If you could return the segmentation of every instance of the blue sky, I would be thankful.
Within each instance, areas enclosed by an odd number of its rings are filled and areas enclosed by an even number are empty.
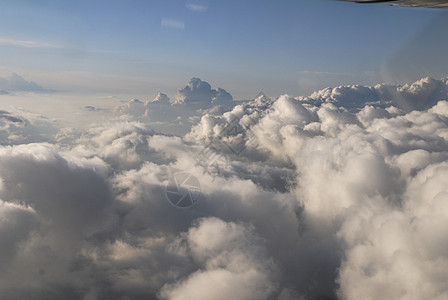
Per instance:
[[[351,83],[370,84],[387,81],[402,82],[425,76],[446,77],[446,60],[444,56],[448,47],[445,41],[448,24],[445,11],[429,9],[418,9],[372,5],[361,5],[330,0],[267,1],[261,0],[229,1],[189,1],[111,0],[45,1],[3,0],[0,12],[0,72],[5,73],[16,72],[49,88],[64,92],[119,94],[129,97],[153,97],[158,91],[173,94],[192,77],[199,77],[217,87],[225,88],[237,98],[249,98],[261,90],[272,96],[284,93],[301,95],[326,86]]]

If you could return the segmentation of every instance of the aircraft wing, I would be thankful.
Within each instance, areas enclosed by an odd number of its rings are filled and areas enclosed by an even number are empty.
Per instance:
[[[432,8],[448,8],[448,0],[344,0],[347,1],[361,3],[380,3],[397,6],[423,7]]]

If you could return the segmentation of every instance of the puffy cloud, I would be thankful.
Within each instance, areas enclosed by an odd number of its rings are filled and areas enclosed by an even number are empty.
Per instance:
[[[424,299],[428,298],[439,299],[446,297],[447,290],[442,283],[446,278],[447,274],[445,270],[448,262],[447,251],[448,240],[442,232],[447,225],[446,205],[447,206],[446,188],[441,185],[442,176],[446,176],[447,167],[446,162],[429,165],[408,181],[404,195],[404,209],[390,208],[386,205],[376,205],[369,210],[363,209],[363,213],[357,216],[353,215],[349,217],[339,233],[348,245],[347,255],[340,272],[340,281],[342,285],[341,295],[348,299],[378,297],[388,299]],[[410,159],[418,153],[404,154]],[[366,284],[368,288],[361,289],[358,287]],[[363,226],[365,230],[360,230],[359,226]]]
[[[446,231],[448,224],[448,191],[445,183],[448,173],[448,101],[443,101],[444,80],[424,79],[413,84],[401,86],[351,87],[322,90],[305,99],[282,95],[276,101],[261,96],[249,102],[244,102],[223,113],[205,114],[186,136],[180,137],[157,134],[150,125],[135,121],[115,120],[83,130],[61,129],[49,143],[25,143],[21,145],[0,147],[0,299],[47,299],[228,299],[443,299],[447,297],[448,243]],[[166,186],[176,172],[187,172],[199,180],[201,191],[199,202],[192,209],[176,209],[166,199]],[[9,136],[21,132],[22,124],[33,124],[35,118],[11,112],[0,112],[0,122]],[[160,93],[150,106],[167,105],[169,100]],[[139,101],[131,101],[126,112],[145,104]],[[210,92],[211,86],[196,82],[198,90]],[[384,95],[399,95],[406,105],[398,100]]]
[[[149,126],[142,123],[124,121],[118,122],[92,127],[86,132],[76,141],[77,145],[73,150],[85,157],[99,157],[116,169],[123,170],[140,166],[148,157],[152,152],[148,145],[148,139],[155,133]]]
[[[158,93],[156,97],[151,101],[147,101],[143,102],[138,99],[133,99],[125,103],[114,108],[114,113],[119,116],[123,115],[127,115],[132,117],[137,118],[151,117],[151,119],[158,119],[162,117],[166,118],[170,110],[172,110],[171,106],[170,99],[167,95],[162,93]]]
[[[212,103],[218,105],[224,105],[233,100],[233,99],[232,95],[223,89],[222,88],[218,88],[217,90],[216,97],[215,95],[212,99]]]
[[[176,101],[172,102],[166,94],[160,93],[151,101],[142,101],[135,99],[129,101],[114,108],[114,114],[122,119],[127,119],[145,122],[146,123],[150,122],[153,127],[157,130],[167,134],[185,135],[196,122],[200,115],[206,113],[215,113],[219,114],[232,109],[236,103],[230,94],[223,89],[212,89],[208,83],[197,78],[193,78],[185,88],[179,91],[178,97]]]
[[[372,95],[372,89],[367,87],[327,90],[332,92],[326,95],[320,90],[322,101],[305,101],[286,96],[282,96],[256,119],[248,112],[247,107],[237,106],[233,111],[222,116],[205,116],[186,138],[205,142],[216,139],[224,140],[228,137],[222,134],[230,116],[238,116],[238,125],[245,116],[254,120],[249,127],[240,126],[238,135],[243,138],[245,150],[237,159],[244,160],[246,153],[268,152],[262,157],[267,164],[273,163],[272,157],[294,165],[297,183],[294,192],[302,208],[301,219],[305,228],[305,235],[318,236],[324,243],[311,243],[307,245],[325,253],[333,247],[337,254],[328,263],[326,272],[337,274],[332,280],[340,285],[338,295],[344,299],[374,298],[397,299],[413,299],[442,298],[448,295],[442,281],[447,275],[443,268],[448,261],[444,253],[446,247],[445,238],[439,235],[447,220],[445,213],[437,213],[433,207],[444,210],[446,189],[439,185],[439,178],[443,176],[448,155],[447,117],[447,101],[440,101],[432,107],[435,100],[444,98],[444,81],[424,79],[413,84],[395,88],[393,93],[385,85],[374,88],[390,94],[400,94],[394,101],[378,102],[378,98],[371,98],[368,105],[355,104],[361,109],[352,112],[345,108],[353,109],[354,95]],[[421,111],[408,111],[409,107],[399,105],[403,110],[388,105],[399,104],[401,100]],[[310,295],[311,291],[296,286],[296,292],[300,295]],[[302,249],[295,257],[300,257],[306,251]],[[425,289],[418,288],[419,283],[425,283]]]
[[[175,284],[165,285],[161,292],[162,299],[228,299],[230,294],[235,299],[264,299],[269,297],[276,288],[277,283],[274,276],[276,268],[272,261],[264,253],[266,252],[260,240],[250,227],[233,223],[228,223],[216,218],[208,218],[200,221],[197,227],[192,227],[186,235],[185,241],[194,260],[204,268],[193,273],[185,280]]]
[[[269,110],[273,102],[262,95],[250,101],[236,106],[230,111],[226,112],[221,115],[209,114],[205,114],[197,125],[193,126],[191,130],[185,137],[185,141],[193,141],[211,145],[215,148],[219,148],[219,150],[227,154],[235,153],[244,155],[243,151],[247,149],[247,145],[253,140],[254,134],[251,129]]]
[[[46,144],[30,144],[10,147],[1,147],[0,158],[2,184],[0,196],[3,201],[1,206],[2,242],[6,243],[1,252],[1,261],[8,259],[7,270],[0,274],[0,294],[2,298],[29,297],[24,294],[32,295],[47,294],[49,299],[59,298],[66,293],[69,299],[73,291],[83,287],[82,279],[75,280],[74,274],[82,275],[82,271],[75,271],[83,264],[77,257],[79,249],[86,238],[101,230],[109,221],[109,210],[112,197],[108,183],[105,179],[106,167],[101,161],[71,157],[64,157],[53,146]],[[72,286],[65,290],[60,288],[73,280]]]
[[[11,203],[0,201],[0,246],[0,260],[1,264],[0,271],[2,273],[6,271],[19,248],[22,241],[26,240],[29,235],[37,224],[36,215],[34,211],[29,207]]]
[[[48,119],[46,117],[32,113],[19,109],[15,109],[11,111],[0,110],[0,145],[11,145],[24,144],[34,142],[50,142],[54,140],[54,136],[58,131],[57,124],[54,120]]]
[[[328,88],[315,92],[308,97],[299,97],[299,100],[309,103],[316,104],[331,102],[330,103],[347,108],[362,108],[367,103],[373,103],[380,104],[384,106],[388,106],[392,105],[402,109],[408,112],[414,110],[422,110],[430,108],[440,100],[444,100],[448,99],[448,79],[437,80],[432,78],[424,78],[411,84],[406,84],[401,86],[397,86],[386,84],[380,84],[373,87],[368,87],[356,85],[348,86],[341,86],[334,88]]]
[[[170,104],[170,99],[166,94],[162,93],[158,93],[156,97],[154,98],[152,102],[149,103],[156,104]]]
[[[198,103],[211,104],[209,103],[218,104],[222,104],[232,100],[233,98],[229,93],[219,87],[218,90],[212,89],[209,83],[198,78],[192,78],[189,82],[183,89],[179,90],[176,103]]]
[[[122,105],[115,107],[114,112],[115,114],[120,115],[129,115],[134,117],[138,117],[147,116],[149,115],[148,105],[138,99],[133,99]]]

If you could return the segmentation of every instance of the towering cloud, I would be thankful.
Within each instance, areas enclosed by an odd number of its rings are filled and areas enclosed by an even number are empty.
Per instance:
[[[189,82],[183,89],[179,90],[176,103],[188,103],[221,104],[225,103],[232,100],[233,98],[230,94],[223,89],[219,88],[217,89],[212,89],[209,83],[198,78],[192,78]]]
[[[155,97],[151,103],[158,104],[170,104],[170,99],[166,94],[162,93],[158,93],[156,97]]]

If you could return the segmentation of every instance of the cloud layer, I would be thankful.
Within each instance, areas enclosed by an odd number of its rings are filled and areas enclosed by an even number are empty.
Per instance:
[[[342,86],[334,88],[328,88],[315,92],[308,97],[301,97],[298,99],[305,102],[318,103],[330,103],[347,108],[362,108],[366,103],[370,103],[383,106],[395,106],[408,112],[414,110],[420,110],[427,109],[435,104],[441,99],[448,99],[448,79],[437,80],[432,78],[424,78],[411,84],[407,84],[400,86],[385,84],[380,84],[373,87],[369,87],[357,85],[351,86]]]
[[[0,78],[0,90],[4,92],[2,93],[15,92],[44,92],[46,91],[43,87],[39,85],[34,82],[25,80],[23,77],[15,73],[14,73],[12,74],[6,78]]]
[[[62,129],[50,139],[36,143],[3,139],[0,154],[0,298],[13,299],[347,299],[445,299],[448,295],[446,284],[448,277],[448,191],[445,183],[448,173],[448,105],[445,80],[424,79],[404,86],[383,85],[374,87],[350,86],[319,91],[306,98],[283,95],[274,101],[263,97],[235,106],[231,111],[204,115],[186,136],[180,137],[159,134],[138,119],[148,103],[131,100],[126,112],[140,111],[133,120],[117,119],[82,131]],[[176,172],[188,172],[199,180],[202,194],[198,204],[190,209],[176,209],[165,198],[165,186]],[[32,118],[9,112],[1,112],[3,136],[20,135],[21,123],[34,124],[36,131],[41,130],[40,124]],[[211,86],[195,80],[184,92],[186,99],[192,95],[203,95],[206,102],[211,101]],[[168,104],[167,96],[159,95],[156,100]]]

